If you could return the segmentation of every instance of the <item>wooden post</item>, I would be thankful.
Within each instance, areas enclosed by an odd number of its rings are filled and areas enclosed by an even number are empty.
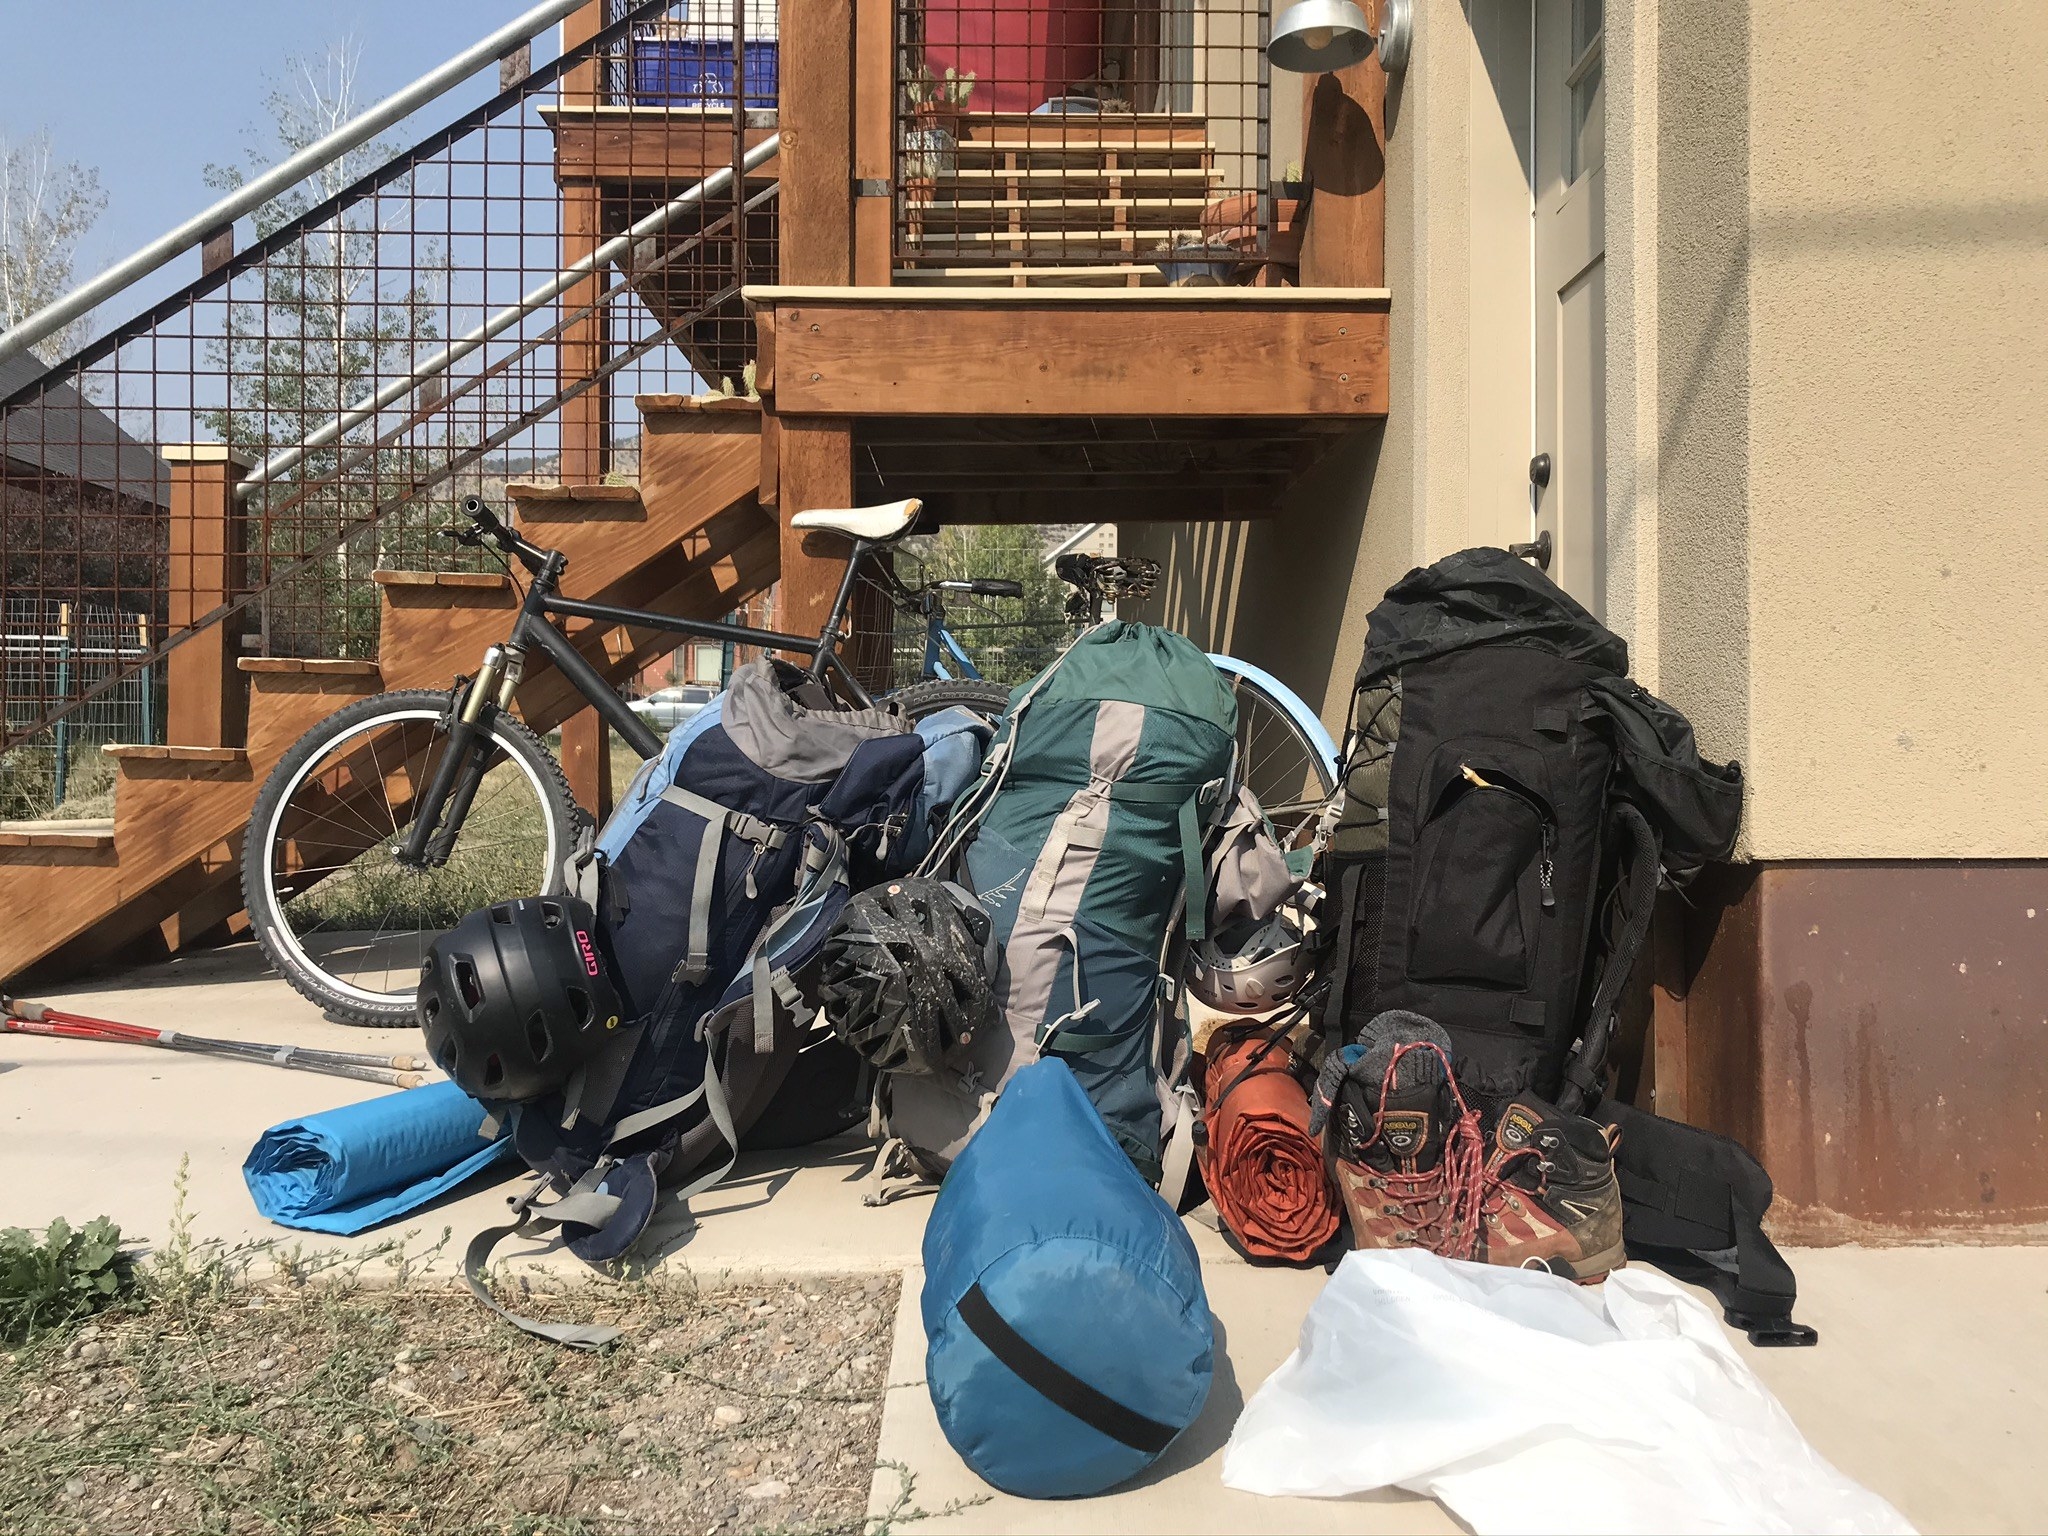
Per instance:
[[[780,281],[787,284],[845,285],[854,281],[854,80],[857,45],[855,0],[807,0],[784,12],[780,43]],[[788,517],[807,508],[848,506],[852,500],[852,423],[839,417],[777,420],[776,502],[781,530],[776,627],[798,634],[815,634],[824,624],[850,551],[845,539],[831,535],[800,536],[789,529]],[[772,345],[763,351],[771,411],[774,376]]]
[[[1314,77],[1305,106],[1304,176],[1311,190],[1298,277],[1302,286],[1382,287],[1385,281],[1385,188],[1384,109],[1386,77],[1376,55],[1341,71]],[[1368,0],[1367,11],[1375,26],[1378,6]]]
[[[170,466],[169,575],[168,625],[174,635],[228,601],[242,583],[245,525],[235,506],[235,487],[249,466],[235,459],[223,444],[163,445],[158,454]],[[238,668],[242,623],[238,615],[200,630],[169,652],[164,740],[178,746],[242,746],[246,737],[247,695]]]
[[[600,381],[561,407],[559,481],[566,485],[602,483],[608,466],[610,440],[609,381]],[[564,327],[558,347],[561,387],[565,390],[598,374],[609,351],[609,308],[601,306],[591,314]],[[604,239],[601,226],[602,190],[597,182],[569,182],[562,185],[561,261],[565,267],[590,255]],[[576,284],[561,299],[564,314],[598,302],[607,280],[600,271]]]
[[[883,195],[862,194],[853,203],[853,282],[865,286],[887,286],[892,270],[895,201],[893,195],[896,86],[895,0],[855,0],[855,40],[853,97],[853,176],[858,182],[878,183],[888,191]]]
[[[563,107],[588,111],[602,102],[600,65],[593,60],[573,67],[563,77],[560,84],[560,99]],[[603,29],[604,0],[593,0],[589,3],[562,21],[561,45],[564,52],[587,41]]]
[[[576,800],[602,824],[612,813],[614,789],[610,758],[610,730],[594,708],[584,708],[564,722],[561,728],[561,764]]]
[[[822,629],[850,552],[848,540],[833,534],[802,535],[789,527],[789,516],[806,509],[847,507],[852,501],[852,423],[843,418],[784,418],[780,434],[780,565],[776,626],[786,632],[810,636]]]
[[[853,278],[853,77],[855,46],[854,0],[806,0],[783,13],[780,42],[780,281],[786,284],[848,284]]]
[[[610,428],[607,386],[600,382],[563,406],[560,415],[559,481],[564,484],[600,484],[608,467]],[[562,213],[560,259],[564,267],[589,255],[602,241],[602,188],[598,182],[576,180],[561,183]],[[595,375],[608,353],[608,310],[602,309],[564,328],[558,344],[559,382],[564,390]],[[561,104],[566,111],[590,112],[603,101],[602,65],[594,61],[572,67],[561,82]],[[586,41],[603,28],[603,0],[595,0],[563,20],[562,43],[565,50]],[[601,272],[572,287],[560,300],[565,314],[594,303],[606,284]]]

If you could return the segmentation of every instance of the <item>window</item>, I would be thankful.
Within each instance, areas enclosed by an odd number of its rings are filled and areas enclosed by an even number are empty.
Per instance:
[[[1572,0],[1572,37],[1573,63],[1567,78],[1571,119],[1567,136],[1568,159],[1567,180],[1573,182],[1604,164],[1604,95],[1602,62],[1603,0]]]

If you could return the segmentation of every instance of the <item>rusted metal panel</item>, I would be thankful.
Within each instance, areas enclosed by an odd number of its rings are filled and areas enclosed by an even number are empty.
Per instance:
[[[1691,1118],[1750,1143],[1772,1174],[1781,1201],[1774,1224],[1782,1234],[1803,1241],[1877,1240],[1929,1235],[2048,1239],[2048,862],[1842,862],[1765,865],[1725,903],[1703,907],[1697,967],[1686,1001]]]

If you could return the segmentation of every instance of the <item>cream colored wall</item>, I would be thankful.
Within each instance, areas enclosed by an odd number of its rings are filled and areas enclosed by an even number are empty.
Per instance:
[[[1750,35],[1750,420],[1752,849],[1759,856],[2048,857],[2048,29],[2041,4],[1952,0],[1902,9],[1872,0],[1830,0],[1757,12]]]
[[[1608,0],[1609,622],[1630,641],[1639,677],[1693,717],[1706,752],[1743,759],[1751,788],[1742,852],[1752,858],[2048,857],[2048,139],[2048,52],[2035,5],[1812,0],[1796,8],[1727,0]],[[1129,530],[1129,546],[1165,555],[1179,573],[1172,621],[1197,624],[1274,669],[1340,719],[1370,604],[1400,570],[1463,545],[1525,537],[1527,292],[1516,292],[1503,40],[1520,0],[1421,0],[1413,64],[1389,96],[1388,277],[1393,299],[1393,406],[1388,420],[1312,473],[1273,520],[1227,536]]]
[[[2048,57],[2035,8],[1951,3],[1903,10],[1863,0],[1768,8],[1719,0],[1667,0],[1609,10],[1609,188],[1610,285],[1610,534],[1617,627],[1632,638],[1639,676],[1693,717],[1706,751],[1743,759],[1750,786],[1742,853],[1757,859],[2048,857],[2048,529],[2041,466],[2048,461]]]
[[[1371,607],[1391,582],[1411,567],[1459,547],[1528,537],[1529,322],[1525,175],[1497,93],[1527,101],[1526,0],[1469,0],[1478,17],[1476,32],[1459,0],[1417,0],[1417,49],[1408,71],[1389,84],[1386,282],[1391,290],[1392,409],[1385,423],[1358,428],[1301,479],[1271,518],[1217,529],[1125,524],[1119,547],[1163,561],[1162,593],[1137,615],[1169,624],[1266,667],[1316,705],[1333,730],[1342,725]]]

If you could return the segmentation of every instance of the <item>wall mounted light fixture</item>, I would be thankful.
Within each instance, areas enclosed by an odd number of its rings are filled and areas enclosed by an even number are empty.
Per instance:
[[[1265,52],[1274,68],[1307,75],[1338,70],[1362,61],[1375,51],[1375,40],[1361,7],[1352,0],[1299,0],[1277,18]],[[1384,70],[1392,74],[1405,66],[1410,51],[1413,23],[1412,0],[1381,0],[1381,22],[1376,44]]]

